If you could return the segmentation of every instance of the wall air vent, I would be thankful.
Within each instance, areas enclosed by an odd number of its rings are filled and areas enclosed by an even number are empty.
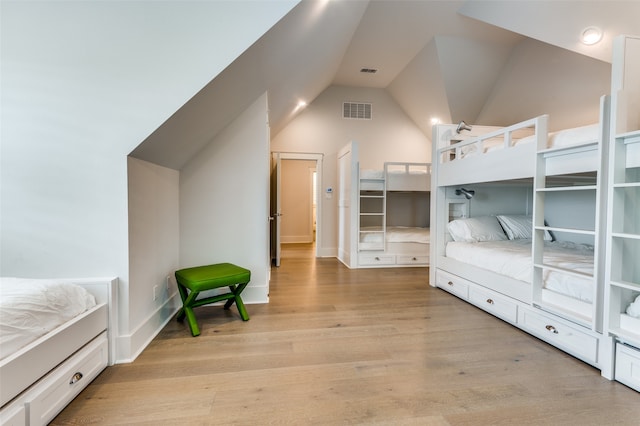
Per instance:
[[[372,103],[343,102],[343,118],[348,119],[362,119],[371,120],[372,116]]]

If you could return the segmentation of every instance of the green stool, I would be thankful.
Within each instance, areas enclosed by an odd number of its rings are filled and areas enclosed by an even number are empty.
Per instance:
[[[183,269],[176,271],[175,275],[183,306],[178,313],[177,320],[181,322],[186,317],[193,337],[200,335],[200,331],[194,314],[193,308],[225,300],[224,309],[228,309],[235,302],[241,317],[245,321],[250,320],[240,295],[250,281],[251,271],[229,263],[216,264]],[[200,292],[228,286],[230,292],[200,299],[196,299]]]

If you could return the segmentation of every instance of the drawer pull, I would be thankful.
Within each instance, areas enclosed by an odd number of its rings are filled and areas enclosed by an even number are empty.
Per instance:
[[[558,334],[558,332],[556,328],[554,326],[550,325],[546,325],[545,329],[546,328],[549,331],[555,334]]]
[[[492,304],[493,306],[494,302],[493,300],[489,298],[488,300],[487,298],[486,302],[489,304]]]
[[[417,261],[417,258],[415,257],[412,258],[413,261]]]
[[[452,281],[448,281],[448,283],[447,284],[451,286],[453,286],[454,285]]]
[[[83,374],[80,372],[76,372],[71,379],[72,380],[68,383],[72,385],[76,383],[82,379],[83,378]]]
[[[381,260],[380,259],[380,258],[376,256],[375,259],[377,261]]]

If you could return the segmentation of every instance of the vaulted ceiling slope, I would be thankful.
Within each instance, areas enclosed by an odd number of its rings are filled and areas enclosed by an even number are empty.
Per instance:
[[[236,117],[264,93],[268,91],[269,107],[269,118],[273,135],[289,120],[299,99],[312,100],[331,84],[334,76],[368,3],[359,1],[302,1],[288,14],[156,130],[130,154],[134,157],[179,170]]]
[[[272,136],[287,125],[299,100],[310,102],[330,85],[383,88],[387,90],[429,138],[431,129],[430,118],[435,116],[445,121],[456,122],[462,119],[485,124],[504,125],[546,111],[541,103],[549,103],[550,99],[540,99],[540,84],[563,84],[576,80],[576,93],[582,84],[596,81],[594,92],[607,93],[611,40],[616,34],[640,34],[640,1],[485,1],[379,0],[374,1],[316,0],[302,2],[179,110],[132,152],[133,156],[178,170],[261,94],[268,92]],[[603,42],[589,48],[577,42],[581,29],[595,24],[606,30]],[[591,102],[587,111],[576,110],[569,119],[577,124],[587,116],[597,116],[597,103]],[[376,74],[361,73],[360,68],[376,68]],[[535,75],[543,71],[544,81]],[[534,100],[525,104],[522,99]]]

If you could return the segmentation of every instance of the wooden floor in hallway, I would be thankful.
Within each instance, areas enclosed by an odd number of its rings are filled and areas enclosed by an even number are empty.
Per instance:
[[[443,291],[429,286],[427,268],[349,269],[333,258],[314,259],[313,246],[304,244],[284,244],[281,267],[272,269],[269,304],[246,306],[252,319],[242,322],[235,307],[227,311],[216,305],[196,309],[202,335],[192,338],[186,324],[172,320],[133,363],[109,367],[54,420],[53,425],[529,425],[640,425],[640,394],[620,384],[603,379],[596,369]]]

